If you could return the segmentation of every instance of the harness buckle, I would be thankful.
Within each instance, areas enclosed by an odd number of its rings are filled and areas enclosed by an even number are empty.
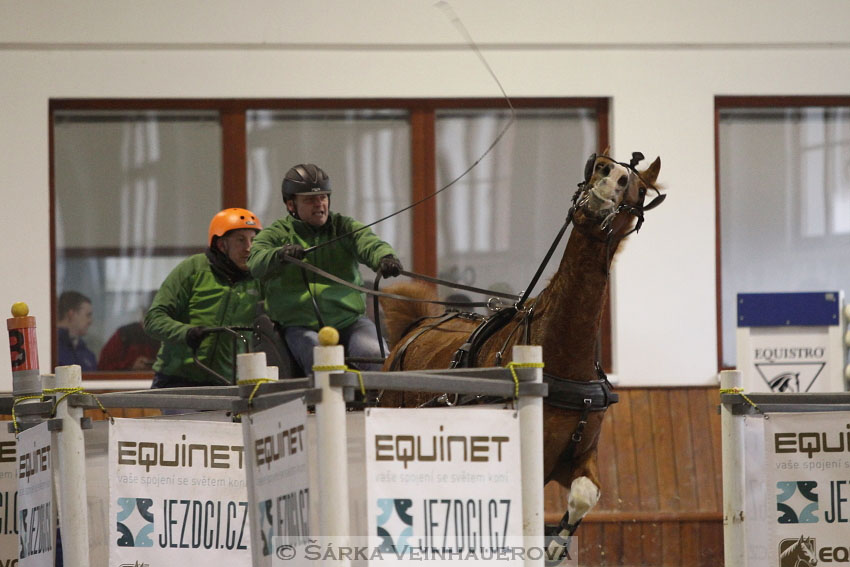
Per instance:
[[[571,436],[572,441],[577,443],[581,441],[583,434],[584,429],[587,423],[584,419],[578,422],[575,432]]]
[[[458,396],[459,395],[455,394],[454,401],[450,401],[448,393],[444,393],[437,397],[437,403],[447,406],[451,407],[457,404]]]
[[[471,343],[467,342],[460,346],[455,352],[452,360],[450,366],[451,369],[462,367],[466,367],[466,363],[468,359],[471,347]]]

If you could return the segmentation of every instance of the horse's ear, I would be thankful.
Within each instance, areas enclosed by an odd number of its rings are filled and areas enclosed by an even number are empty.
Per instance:
[[[657,157],[649,167],[641,173],[641,177],[648,183],[651,185],[654,185],[660,172],[661,164],[660,157]]]
[[[606,156],[610,156],[610,145],[607,145],[602,151],[600,155]]]

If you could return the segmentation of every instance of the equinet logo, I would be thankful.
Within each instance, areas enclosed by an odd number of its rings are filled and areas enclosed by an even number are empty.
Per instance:
[[[809,537],[805,537],[802,535],[797,539],[785,539],[780,541],[779,546],[779,567],[814,567],[817,563],[816,542],[815,538]]]

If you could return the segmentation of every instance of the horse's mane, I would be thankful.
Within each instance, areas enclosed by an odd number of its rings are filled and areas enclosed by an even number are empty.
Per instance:
[[[796,553],[801,545],[799,541],[798,541],[793,544],[784,550],[780,555],[780,559],[784,559],[791,555],[792,553]]]
[[[395,300],[388,298],[381,298],[380,303],[384,313],[384,333],[388,342],[392,346],[401,338],[411,322],[421,317],[439,315],[442,311],[442,307],[430,303]],[[401,282],[386,287],[383,291],[390,293],[426,300],[435,300],[438,296],[433,286],[420,282]]]
[[[784,559],[796,553],[800,553],[806,551],[810,552],[810,549],[805,546],[810,542],[810,538],[805,539],[801,537],[801,539],[796,541],[782,552],[780,555],[780,559]]]

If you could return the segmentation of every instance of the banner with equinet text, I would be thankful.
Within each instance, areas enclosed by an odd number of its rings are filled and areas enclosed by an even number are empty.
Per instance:
[[[392,564],[401,560],[430,565],[454,565],[460,560],[504,566],[523,565],[526,552],[541,554],[543,550],[527,550],[522,548],[522,482],[519,420],[514,410],[487,408],[434,408],[430,409],[371,409],[366,418],[366,450],[367,522],[370,547],[360,555],[369,559],[368,565]]]
[[[797,567],[803,565],[845,565],[850,563],[850,444],[850,412],[824,412],[820,413],[787,413],[766,415],[764,422],[765,435],[766,499],[768,530],[768,565],[780,567]]]
[[[110,565],[185,565],[189,562],[231,566],[251,566],[250,540],[243,440],[240,424],[227,422],[116,419],[109,433],[109,471]]]
[[[56,510],[53,492],[53,479],[55,452],[52,445],[52,436],[46,421],[19,433],[17,447],[18,473],[18,517],[17,528],[19,536],[18,555],[18,567],[54,567],[56,521]]]
[[[246,462],[251,471],[254,508],[249,512],[254,516],[257,533],[252,535],[255,552],[254,567],[271,566],[275,557],[286,557],[287,553],[298,554],[310,537],[310,501],[308,459],[308,443],[306,427],[307,409],[303,401],[298,399],[276,407],[243,416],[243,430],[247,455]]]
[[[17,565],[18,553],[17,504],[18,497],[17,490],[18,466],[15,434],[8,431],[7,426],[10,422],[0,422],[0,567]]]

